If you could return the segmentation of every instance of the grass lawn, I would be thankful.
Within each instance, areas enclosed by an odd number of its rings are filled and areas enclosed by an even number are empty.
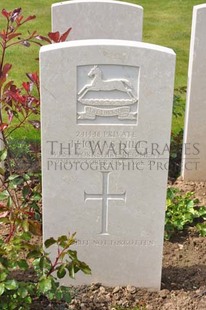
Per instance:
[[[190,36],[192,17],[192,6],[203,3],[206,1],[194,0],[186,0],[182,1],[178,0],[139,0],[141,1],[131,0],[130,2],[140,5],[144,7],[144,28],[143,41],[173,48],[177,55],[176,75],[175,84],[175,93],[178,94],[185,100],[185,92],[180,91],[187,86],[187,74]],[[23,0],[19,0],[17,5],[17,0],[10,0],[5,3],[5,1],[1,1],[0,6],[0,10],[4,9],[11,10],[17,7],[22,7],[25,16],[32,15],[36,15],[37,18],[24,26],[24,31],[31,30],[37,30],[40,34],[45,35],[50,31],[51,26],[51,16],[50,12],[51,4],[60,1],[48,0],[37,0],[33,1]],[[6,61],[13,64],[13,71],[10,78],[14,79],[18,84],[27,79],[25,77],[25,72],[32,72],[38,70],[38,62],[34,59],[38,57],[38,52],[39,48],[35,46],[28,48],[21,46],[8,50]],[[177,131],[183,127],[183,117],[179,117],[178,119],[174,118],[173,125],[173,131]],[[39,134],[35,133],[29,129],[29,131],[20,131],[17,137],[24,135],[34,139],[39,139]],[[2,29],[4,20],[1,14],[0,19],[0,29]],[[68,25],[74,28],[77,25]]]

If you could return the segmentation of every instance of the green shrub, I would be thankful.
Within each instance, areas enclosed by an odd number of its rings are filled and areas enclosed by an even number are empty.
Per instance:
[[[206,220],[206,207],[202,206],[202,207],[197,206],[198,200],[192,198],[195,193],[189,192],[183,195],[181,195],[179,190],[175,188],[168,188],[167,195],[166,207],[165,228],[165,239],[167,240],[171,238],[177,231],[182,231],[190,225],[195,225],[198,220],[202,221]],[[201,234],[201,228],[200,230],[201,225],[197,225],[197,229]],[[202,235],[204,230],[202,226]]]

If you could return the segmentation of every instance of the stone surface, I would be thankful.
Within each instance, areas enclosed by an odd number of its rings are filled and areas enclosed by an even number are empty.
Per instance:
[[[73,1],[69,1],[57,3],[52,5],[52,30],[55,31],[65,32],[69,27],[73,27],[67,40],[97,39],[114,39],[127,40],[142,41],[143,8],[140,6],[124,2],[116,1],[107,1],[101,0],[93,1],[75,0]]]
[[[161,273],[165,204],[167,181],[170,134],[173,96],[175,55],[172,50],[158,46],[130,41],[108,40],[82,40],[42,47],[40,52],[41,74],[41,93],[42,107],[41,111],[42,133],[43,206],[43,227],[44,239],[77,231],[77,242],[76,247],[80,259],[88,263],[92,270],[92,276],[77,274],[75,284],[82,284],[97,282],[113,286],[126,285],[159,289]],[[64,279],[66,284],[75,282],[69,279]]]
[[[185,180],[198,181],[206,181],[206,101],[206,4],[194,6],[193,11],[192,31],[191,35],[190,54],[188,74],[188,88],[185,121],[184,142],[182,168],[182,175]]]

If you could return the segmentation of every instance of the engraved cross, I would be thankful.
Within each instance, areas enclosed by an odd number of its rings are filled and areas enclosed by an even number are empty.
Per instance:
[[[121,200],[126,201],[126,192],[125,192],[122,194],[109,194],[109,176],[110,172],[102,172],[101,171],[103,180],[102,183],[102,193],[100,194],[89,194],[85,192],[84,193],[84,201],[91,200],[101,200],[102,202],[102,227],[101,234],[104,235],[108,235],[108,216],[109,200]]]

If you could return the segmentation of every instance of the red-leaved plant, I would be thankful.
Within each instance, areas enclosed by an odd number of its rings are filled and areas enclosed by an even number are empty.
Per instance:
[[[41,235],[41,187],[40,176],[32,173],[24,173],[18,174],[14,173],[11,165],[12,157],[10,149],[9,137],[17,130],[27,123],[38,129],[40,128],[39,117],[35,118],[39,113],[40,105],[40,100],[39,77],[37,72],[30,73],[26,73],[27,80],[22,83],[20,87],[16,85],[14,81],[8,79],[12,68],[12,64],[6,62],[7,50],[17,45],[21,45],[28,47],[32,44],[36,44],[40,46],[44,43],[53,43],[64,42],[67,38],[71,30],[71,27],[62,34],[58,32],[50,32],[47,37],[40,35],[35,31],[23,36],[20,29],[22,25],[36,18],[34,15],[24,18],[21,8],[17,8],[12,11],[2,10],[2,15],[5,19],[5,28],[0,31],[0,48],[1,52],[0,61],[0,138],[3,143],[3,149],[0,149],[0,162],[5,163],[0,166],[0,179],[1,183],[0,198],[0,226],[3,222],[4,233],[0,240],[0,309],[27,309],[26,305],[31,303],[34,296],[37,297],[43,294],[50,299],[64,300],[69,302],[70,296],[68,288],[60,286],[54,273],[60,278],[64,277],[67,270],[71,277],[80,270],[86,273],[90,273],[90,268],[84,263],[78,260],[76,251],[70,250],[69,247],[75,243],[74,235],[65,236],[61,236],[57,239],[51,238],[44,243],[46,248],[55,244],[58,250],[56,259],[52,262],[47,253],[43,251],[42,247],[34,243],[31,244],[31,239],[33,235]],[[37,281],[32,283],[12,278],[11,271],[18,269],[24,272],[30,268],[32,263],[37,276]],[[65,261],[66,256],[69,258]]]
[[[23,37],[20,29],[22,25],[36,18],[34,15],[24,18],[21,8],[17,8],[12,11],[2,10],[2,14],[6,21],[6,27],[0,33],[0,45],[2,52],[0,62],[0,102],[1,106],[0,113],[0,130],[4,147],[4,149],[0,151],[1,159],[6,161],[8,169],[7,170],[7,178],[3,180],[3,177],[1,177],[4,194],[8,194],[8,183],[10,182],[17,183],[23,186],[24,193],[23,198],[25,204],[25,199],[31,201],[22,208],[22,204],[19,200],[15,191],[9,192],[10,200],[14,203],[15,209],[7,205],[1,206],[3,212],[0,216],[1,219],[3,214],[9,216],[8,222],[10,226],[10,232],[8,238],[5,240],[9,241],[15,231],[16,227],[15,223],[17,219],[23,219],[26,211],[26,218],[30,221],[30,227],[31,225],[31,217],[37,217],[37,215],[34,211],[34,207],[38,211],[38,206],[31,200],[31,187],[23,176],[12,176],[11,159],[11,154],[8,139],[12,133],[26,124],[29,123],[38,130],[40,127],[39,117],[36,120],[34,116],[39,114],[40,108],[40,100],[39,77],[37,72],[30,73],[26,73],[28,80],[22,83],[21,87],[18,87],[13,81],[9,80],[9,73],[12,68],[12,64],[5,62],[7,50],[17,45],[22,45],[28,48],[32,43],[41,46],[43,42],[50,43],[55,42],[62,42],[66,40],[71,30],[71,28],[61,35],[59,32],[49,33],[47,37],[40,35],[35,31]],[[37,221],[34,226],[39,234],[40,228]],[[5,171],[1,167],[1,174],[3,175]],[[30,182],[31,184],[31,178],[27,176]],[[12,213],[16,213],[15,217]],[[33,116],[31,121],[31,116]]]
[[[24,18],[21,12],[21,8],[18,8],[9,12],[4,9],[2,10],[2,14],[6,19],[6,27],[0,33],[0,46],[2,51],[2,55],[0,61],[0,100],[1,104],[0,117],[0,130],[2,133],[2,138],[5,145],[7,146],[7,137],[15,130],[24,125],[31,115],[32,114],[39,114],[40,97],[39,88],[39,77],[37,72],[31,73],[27,73],[28,81],[22,83],[22,87],[17,87],[13,81],[8,81],[8,75],[12,67],[11,63],[5,63],[5,56],[8,49],[16,45],[21,45],[29,47],[31,43],[41,46],[42,45],[41,41],[51,44],[52,43],[64,42],[67,38],[71,30],[71,28],[61,35],[59,32],[50,32],[47,37],[40,35],[35,31],[29,34],[25,37],[22,37],[22,34],[19,29],[20,29],[22,25],[36,18],[34,15]],[[14,116],[19,122],[16,127],[16,123],[12,130],[10,126],[12,122]],[[34,127],[39,128],[39,120],[30,122]],[[7,120],[4,120],[4,110],[7,115]],[[36,87],[37,92],[32,91]]]

